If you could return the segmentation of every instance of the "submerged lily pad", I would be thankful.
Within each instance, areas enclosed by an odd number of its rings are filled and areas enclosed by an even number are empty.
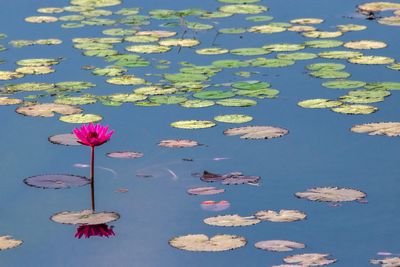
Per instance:
[[[363,192],[358,190],[346,188],[332,187],[319,187],[317,188],[313,188],[309,189],[305,192],[299,192],[295,194],[298,198],[308,199],[312,201],[331,202],[347,202],[351,201],[360,200],[366,197],[366,194]]]
[[[79,139],[75,136],[77,135],[70,133],[66,133],[68,134],[62,134],[54,135],[49,137],[49,141],[54,144],[64,145],[69,146],[77,146],[81,145],[78,141]]]
[[[47,189],[65,189],[73,187],[77,187],[86,185],[90,183],[90,180],[87,178],[82,176],[66,174],[50,174],[48,175],[44,175],[34,176],[24,179],[24,183],[30,186],[38,188]]]
[[[84,211],[70,212],[68,211],[55,214],[50,218],[52,221],[63,224],[71,224],[75,225],[79,224],[88,225],[94,225],[107,223],[118,220],[121,216],[117,213],[113,212],[94,212],[90,210],[82,210]]]
[[[295,249],[300,249],[305,248],[304,244],[292,241],[284,240],[268,240],[264,241],[260,241],[256,243],[255,242],[255,247],[259,249],[270,251],[279,252],[284,252],[291,251]]]
[[[192,188],[187,190],[187,193],[191,195],[212,195],[219,194],[225,192],[225,189],[218,189],[215,187],[198,187],[196,188]]]
[[[248,122],[253,120],[253,117],[247,115],[237,114],[230,114],[226,115],[221,115],[214,117],[214,120],[219,122],[232,123],[243,123]]]
[[[308,253],[306,254],[299,254],[285,257],[283,260],[285,263],[294,264],[302,266],[320,266],[332,264],[336,262],[338,260],[334,259],[328,259],[327,257],[331,256],[328,254]]]
[[[216,124],[215,123],[211,121],[199,120],[187,120],[185,121],[177,121],[170,124],[171,126],[175,128],[186,129],[199,129],[210,128],[216,126]]]
[[[259,211],[255,214],[256,218],[257,218],[263,221],[278,222],[292,222],[306,219],[306,214],[300,211],[296,210],[281,210],[278,212],[271,210],[262,210],[264,211]]]
[[[288,134],[288,130],[281,128],[269,126],[244,126],[246,127],[232,128],[224,131],[224,134],[228,136],[237,135],[238,135],[243,139],[269,139],[274,138],[281,137],[287,134]]]
[[[167,140],[162,140],[158,145],[162,147],[176,148],[193,147],[198,146],[199,144],[197,141],[184,139],[171,139]]]
[[[226,251],[236,249],[245,246],[247,242],[245,238],[240,236],[234,235],[216,235],[210,238],[203,234],[188,235],[176,237],[170,240],[169,244],[173,247],[184,250],[198,252],[215,252]]]
[[[262,221],[252,216],[247,217],[243,217],[236,214],[234,215],[222,215],[214,217],[211,217],[204,219],[204,223],[215,226],[232,227],[247,226],[254,225],[261,222]]]
[[[379,122],[377,123],[370,123],[358,125],[353,126],[351,129],[352,132],[361,133],[368,133],[368,135],[383,135],[387,136],[392,137],[400,136],[400,123],[398,122]]]
[[[18,240],[13,238],[12,236],[7,235],[5,236],[0,236],[0,250],[12,249],[13,248],[20,246],[23,242],[22,240]]]
[[[90,123],[97,122],[102,120],[102,118],[100,115],[92,114],[74,114],[72,115],[62,116],[58,119],[61,121],[69,123],[80,123],[78,124],[86,123]]]
[[[81,108],[75,106],[60,104],[50,103],[46,103],[44,104],[38,104],[27,106],[20,107],[16,109],[16,112],[21,114],[23,115],[37,117],[37,116],[44,117],[53,117],[55,112],[64,115],[68,115],[75,114],[79,113],[83,111]]]

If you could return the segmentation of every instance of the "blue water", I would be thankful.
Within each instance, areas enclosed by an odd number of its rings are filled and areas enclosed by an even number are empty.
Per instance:
[[[54,145],[47,141],[48,136],[71,131],[74,126],[55,119],[25,117],[14,113],[15,106],[0,107],[2,157],[0,161],[0,235],[10,235],[25,242],[21,247],[1,252],[0,266],[115,266],[157,267],[162,266],[269,266],[282,264],[282,257],[299,253],[328,253],[339,261],[333,266],[354,267],[369,266],[368,261],[380,251],[400,253],[400,247],[397,236],[400,219],[398,208],[400,188],[399,148],[397,138],[371,136],[352,133],[348,130],[355,124],[398,120],[400,94],[395,92],[383,102],[375,104],[381,109],[376,113],[362,116],[348,116],[325,110],[302,109],[296,105],[299,100],[313,98],[336,98],[345,91],[326,89],[320,85],[322,81],[308,76],[304,71],[304,65],[316,62],[330,62],[323,59],[300,61],[288,68],[262,69],[256,79],[264,79],[281,91],[277,100],[259,100],[257,106],[246,108],[213,107],[201,109],[187,109],[177,106],[139,107],[128,104],[118,107],[106,107],[99,104],[83,106],[87,113],[99,113],[116,132],[111,141],[97,150],[97,165],[115,170],[117,177],[101,169],[96,170],[96,203],[99,210],[114,211],[121,215],[121,219],[113,223],[116,236],[108,238],[74,239],[75,227],[53,223],[48,217],[57,212],[90,208],[88,187],[65,190],[42,190],[28,187],[21,181],[28,176],[49,173],[69,173],[88,175],[88,170],[72,167],[77,163],[88,164],[89,150],[85,147],[67,147]],[[90,92],[107,95],[120,87],[106,84],[104,77],[96,77],[80,68],[85,65],[107,66],[103,59],[85,57],[72,47],[71,39],[77,37],[100,37],[104,27],[87,27],[75,29],[62,29],[58,24],[30,24],[23,21],[25,17],[34,15],[37,8],[49,6],[67,6],[69,1],[2,0],[0,12],[0,31],[9,35],[1,44],[18,39],[58,38],[64,41],[63,45],[11,48],[0,55],[6,62],[0,69],[7,70],[15,68],[15,60],[39,57],[65,57],[60,65],[55,66],[57,72],[49,75],[25,77],[16,82],[40,81],[51,82],[78,80],[94,82],[98,86]],[[338,39],[343,41],[365,39],[381,40],[389,44],[388,48],[364,53],[398,58],[399,28],[380,25],[372,21],[341,18],[353,13],[358,1],[273,0],[259,2],[270,7],[268,14],[275,17],[274,21],[283,22],[302,17],[317,17],[326,19],[321,28],[332,31],[337,24],[355,23],[369,26],[366,31],[348,33]],[[272,125],[289,129],[289,135],[273,140],[250,141],[222,135],[223,130],[233,126],[221,123],[211,129],[191,131],[171,128],[169,122],[188,119],[212,119],[216,114],[243,113],[255,117],[249,125]],[[261,223],[254,226],[225,228],[209,226],[201,222],[204,218],[218,214],[238,214],[247,216],[264,209],[298,209],[308,214],[308,220],[291,223]],[[170,238],[191,233],[203,233],[211,236],[218,233],[237,234],[248,238],[248,243],[244,248],[220,253],[195,253],[178,250],[167,245]],[[258,187],[248,185],[227,186],[225,194],[199,197],[186,195],[189,187],[206,185],[190,174],[204,170],[220,173],[237,171],[262,177],[262,185]],[[347,203],[339,207],[297,199],[293,193],[319,186],[351,187],[368,193],[368,204]],[[236,35],[220,35],[216,43],[228,48],[257,47],[267,43],[304,42],[306,38],[291,32],[267,35],[244,34],[242,40]],[[181,9],[198,7],[213,11],[222,4],[209,0],[200,2],[148,0],[111,7],[110,11],[133,6],[142,8],[142,14],[157,8]],[[375,81],[400,81],[398,73],[381,66],[346,65],[354,80]],[[179,69],[178,62],[186,60],[199,65],[208,64],[218,58],[245,58],[228,55],[213,57],[194,55],[190,48],[153,57],[172,61],[171,68],[165,71],[171,74]],[[306,249],[285,253],[273,253],[255,249],[254,242],[271,239],[285,239],[305,243]],[[207,145],[195,148],[175,149],[160,148],[156,145],[161,139],[191,138]],[[228,200],[232,205],[228,210],[217,213],[202,210],[199,205],[204,200]],[[131,150],[145,153],[142,159],[126,160],[106,158],[105,153],[119,150]],[[226,27],[255,25],[243,20],[244,15],[219,20]],[[213,83],[231,82],[244,79],[224,71],[213,78]],[[210,46],[214,35],[200,32],[197,37],[202,41],[202,47]],[[146,73],[163,73],[150,68],[135,69],[128,72],[142,77]],[[152,170],[154,178],[141,178],[134,175],[141,170]],[[158,25],[165,21],[154,21],[143,29],[161,29]],[[179,178],[175,180],[165,169],[173,170]],[[119,188],[128,188],[127,194],[114,192]],[[213,157],[226,157],[230,160],[213,161]],[[191,157],[193,162],[181,161]]]

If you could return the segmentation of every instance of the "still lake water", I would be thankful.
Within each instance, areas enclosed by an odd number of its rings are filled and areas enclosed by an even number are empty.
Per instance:
[[[332,266],[353,267],[370,266],[369,262],[380,251],[400,253],[398,236],[400,221],[399,208],[400,192],[399,141],[395,138],[354,134],[348,130],[355,124],[383,121],[399,121],[400,94],[395,91],[383,102],[374,105],[381,109],[373,114],[352,116],[335,113],[328,110],[302,109],[296,105],[299,100],[313,98],[335,98],[344,92],[322,88],[321,81],[304,73],[304,66],[316,62],[331,62],[322,58],[297,63],[290,67],[259,70],[265,79],[281,92],[276,100],[259,100],[257,106],[245,108],[213,107],[201,109],[186,109],[174,104],[157,107],[141,107],[125,104],[120,107],[107,107],[100,104],[83,106],[86,112],[100,114],[104,117],[103,123],[109,124],[116,132],[110,142],[97,149],[97,165],[115,170],[116,175],[101,169],[96,170],[97,209],[118,212],[122,218],[113,223],[116,236],[108,238],[74,239],[75,227],[53,223],[48,218],[56,212],[89,208],[89,189],[85,187],[66,190],[43,190],[27,187],[21,180],[32,175],[51,173],[69,173],[88,175],[88,170],[72,167],[77,163],[88,164],[89,150],[85,147],[67,147],[54,145],[47,141],[48,136],[71,131],[75,125],[60,122],[55,118],[31,118],[14,113],[15,106],[0,107],[2,157],[0,161],[0,223],[1,235],[8,234],[24,241],[23,246],[1,252],[0,266],[112,266],[116,267],[133,266],[148,267],[171,266],[269,266],[281,264],[283,257],[298,253],[328,253],[339,261]],[[3,1],[0,11],[0,31],[9,35],[2,43],[18,39],[58,38],[63,40],[63,45],[11,48],[0,55],[6,61],[1,70],[14,69],[16,60],[39,57],[65,57],[54,74],[22,78],[18,82],[38,81],[53,82],[72,80],[90,81],[98,85],[91,93],[106,94],[119,87],[105,83],[105,79],[80,69],[85,65],[107,66],[101,59],[82,56],[80,51],[72,47],[71,39],[78,37],[102,37],[101,31],[106,27],[87,27],[75,29],[62,29],[59,24],[32,24],[24,22],[25,17],[37,14],[35,10],[41,7],[70,5],[66,0],[21,0]],[[389,46],[372,54],[399,58],[399,28],[382,25],[359,18],[349,19],[359,1],[349,0],[301,0],[272,0],[259,2],[271,8],[266,14],[275,17],[274,21],[285,22],[295,18],[308,17],[325,18],[324,29],[331,30],[338,24],[354,23],[368,26],[368,30],[348,33],[336,39],[344,41],[370,39],[386,42]],[[168,123],[179,120],[194,119],[211,120],[215,115],[243,112],[255,118],[249,125],[272,125],[289,129],[289,135],[277,139],[254,141],[225,136],[221,133],[232,125],[220,123],[214,128],[194,131],[171,128]],[[167,245],[170,238],[191,233],[203,233],[210,236],[219,233],[243,235],[249,243],[241,249],[218,253],[195,253],[178,250]],[[247,227],[212,227],[201,222],[204,218],[221,214],[238,214],[246,216],[265,209],[298,209],[309,215],[307,220],[290,223],[262,223]],[[190,197],[186,192],[189,187],[206,185],[190,174],[206,170],[219,173],[235,171],[263,177],[261,186],[229,186],[223,195]],[[339,207],[298,199],[292,194],[317,186],[351,187],[367,193],[368,204],[346,203]],[[307,39],[300,35],[288,32],[275,35],[222,35],[216,41],[221,48],[258,47],[267,43],[300,43]],[[172,9],[201,8],[213,11],[222,4],[209,0],[199,2],[179,0],[168,1],[148,0],[131,2],[105,9],[117,10],[123,7],[140,7],[142,15],[153,9]],[[346,71],[350,72],[353,80],[400,82],[399,74],[382,66],[364,66],[347,64]],[[285,239],[305,243],[306,249],[285,253],[274,253],[255,249],[254,242],[270,239]],[[175,51],[154,57],[172,61],[171,68],[164,72],[174,73],[179,69],[177,62],[188,61],[200,65],[210,64],[215,58],[193,55],[190,49],[183,49],[180,54]],[[173,150],[156,146],[161,139],[190,138],[208,146]],[[203,200],[228,200],[231,208],[219,213],[202,210],[199,205]],[[105,153],[119,150],[131,150],[145,153],[141,159],[125,160],[106,158]],[[233,82],[239,78],[222,72],[213,79],[213,83]],[[204,47],[209,47],[213,40],[213,34],[197,33]],[[239,27],[242,20],[235,16],[224,20],[224,27]],[[133,67],[129,72],[140,77],[147,73],[164,71]],[[135,177],[136,171],[152,171],[154,178]],[[159,20],[142,29],[159,29]],[[114,192],[119,188],[128,188],[127,194]],[[172,170],[179,177],[175,180],[166,169]],[[214,157],[225,157],[229,160],[213,161]],[[193,162],[181,161],[191,157]],[[219,58],[233,58],[227,55]]]

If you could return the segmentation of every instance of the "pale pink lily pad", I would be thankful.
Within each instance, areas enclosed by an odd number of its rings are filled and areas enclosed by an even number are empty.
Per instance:
[[[144,156],[144,154],[139,152],[125,151],[116,151],[118,152],[113,152],[107,153],[107,156],[113,158],[120,158],[129,159],[136,158],[140,158]]]
[[[221,193],[225,192],[225,189],[218,189],[215,187],[198,187],[196,188],[192,188],[187,190],[187,193],[191,195],[212,195]]]

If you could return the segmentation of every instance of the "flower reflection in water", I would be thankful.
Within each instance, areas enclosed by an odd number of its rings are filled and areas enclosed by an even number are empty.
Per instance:
[[[75,237],[79,239],[83,237],[88,238],[95,236],[104,237],[115,236],[115,234],[113,230],[113,226],[109,226],[106,224],[98,224],[96,225],[80,225],[77,229],[76,234],[75,232]]]

